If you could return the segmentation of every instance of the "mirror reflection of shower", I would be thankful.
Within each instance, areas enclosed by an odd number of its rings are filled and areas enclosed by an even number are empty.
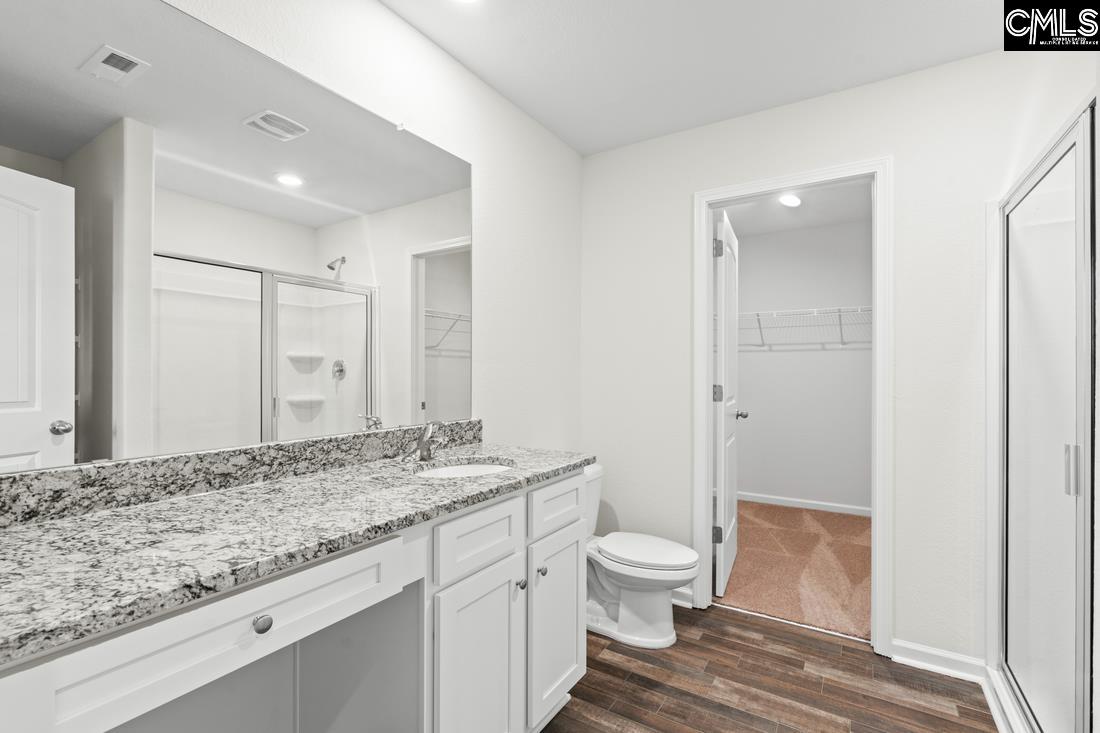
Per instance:
[[[327,263],[326,267],[330,270],[336,273],[333,279],[340,280],[342,267],[347,261],[347,256],[342,256]]]

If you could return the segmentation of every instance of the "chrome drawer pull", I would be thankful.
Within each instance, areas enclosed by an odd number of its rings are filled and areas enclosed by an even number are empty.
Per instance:
[[[260,616],[255,617],[252,622],[252,626],[256,634],[266,634],[273,626],[273,618],[269,615],[264,614]]]

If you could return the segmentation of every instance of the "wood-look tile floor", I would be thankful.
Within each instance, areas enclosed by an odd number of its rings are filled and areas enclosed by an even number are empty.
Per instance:
[[[590,633],[588,640],[588,673],[572,691],[573,698],[545,729],[549,733],[716,733],[750,731],[757,733],[823,732],[888,733],[915,731],[996,731],[981,688],[976,684],[904,666],[873,653],[868,644],[713,606],[708,611],[675,609],[678,643],[665,650],[638,650]]]

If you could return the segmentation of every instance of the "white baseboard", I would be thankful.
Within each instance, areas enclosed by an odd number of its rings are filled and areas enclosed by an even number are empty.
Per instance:
[[[987,668],[987,680],[982,684],[992,716],[1000,733],[1031,733],[1032,729],[1009,690],[1008,683],[1003,671]]]
[[[999,733],[1024,733],[1030,730],[1006,697],[1008,688],[998,689],[1003,683],[1003,678],[998,682],[998,673],[988,667],[982,659],[901,640],[894,639],[892,643],[894,655],[893,661],[929,671],[974,682],[980,685]]]
[[[738,492],[738,498],[746,501],[773,504],[777,505],[864,516],[872,516],[871,508],[859,506],[792,498],[747,492]]]
[[[893,661],[900,663],[957,678],[981,683],[987,678],[987,669],[984,659],[968,656],[898,639],[892,639]]]

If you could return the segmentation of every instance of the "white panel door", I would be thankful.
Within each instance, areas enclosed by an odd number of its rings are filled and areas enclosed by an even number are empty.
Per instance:
[[[715,545],[715,596],[722,596],[725,592],[736,555],[737,545],[737,459],[736,428],[738,416],[737,388],[738,384],[738,283],[739,250],[737,238],[726,214],[722,212],[716,223],[716,243],[721,253],[714,261],[715,384],[721,387],[721,398],[715,401],[715,482],[714,521],[721,533],[721,542]]]
[[[1087,678],[1086,576],[1088,519],[1086,465],[1091,420],[1090,297],[1091,247],[1089,229],[1088,187],[1091,177],[1087,114],[1052,151],[1046,162],[1022,184],[1005,207],[1007,328],[1005,615],[1005,664],[1040,729],[1054,733],[1085,730],[1083,697]]]
[[[74,418],[74,191],[69,187],[0,166],[0,472],[66,465],[73,463],[75,440],[72,425]]]
[[[524,733],[525,630],[527,597],[524,554],[517,553],[436,594],[436,709],[436,733]]]
[[[528,725],[533,727],[544,719],[586,673],[586,563],[585,550],[587,527],[584,520],[579,520],[531,545],[528,551],[529,604],[528,609]]]

